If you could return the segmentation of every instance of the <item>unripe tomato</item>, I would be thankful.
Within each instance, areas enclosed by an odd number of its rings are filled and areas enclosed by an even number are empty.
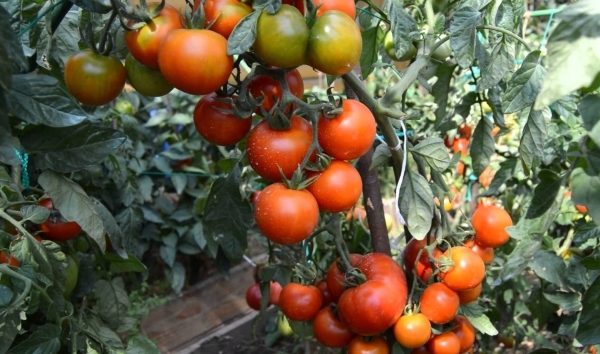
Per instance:
[[[473,240],[467,240],[464,245],[472,250],[478,255],[479,255],[485,264],[490,264],[493,262],[494,258],[494,249],[490,247],[484,247],[480,245]]]
[[[300,321],[308,321],[314,318],[321,308],[322,302],[322,296],[320,290],[313,285],[305,285],[297,283],[288,283],[283,288],[280,295],[279,306],[284,314],[291,320]]]
[[[400,344],[404,347],[412,349],[420,347],[427,343],[431,336],[431,324],[428,318],[421,313],[413,313],[401,316],[394,326],[394,335],[399,344]]]
[[[324,14],[329,11],[336,10],[342,12],[346,14],[354,20],[356,16],[356,6],[354,0],[314,0],[314,5],[317,9],[317,16],[320,16]]]
[[[431,339],[427,344],[428,351],[432,354],[460,354],[460,340],[455,333],[450,331],[438,335],[434,335]]]
[[[123,65],[118,59],[98,54],[90,50],[85,50],[69,57],[65,65],[64,78],[68,91],[78,100],[84,104],[92,106],[99,106],[108,103],[118,96],[124,87],[126,79],[126,71]]]
[[[160,48],[158,59],[160,70],[168,81],[180,90],[191,94],[204,95],[215,91],[226,83],[233,69],[233,58],[227,54],[227,40],[221,35],[210,30],[188,29],[176,29],[169,34]]]
[[[442,45],[435,49],[433,53],[432,54],[432,58],[436,59],[440,61],[444,61],[453,54],[453,52],[449,41],[445,41]]]
[[[321,211],[332,212],[339,212],[348,210],[354,206],[360,197],[362,190],[362,180],[358,171],[350,164],[344,161],[334,160],[326,169],[319,173],[311,173],[308,177],[318,176],[316,180],[307,188],[315,197]]]
[[[8,253],[4,251],[0,251],[0,264],[7,264],[11,267],[18,268],[21,264],[19,260]]]
[[[246,16],[252,12],[252,8],[248,5],[238,0],[207,0],[204,4],[204,12],[207,25],[208,24],[212,24],[209,29],[220,34],[226,38],[228,38],[237,24]],[[201,0],[194,0],[194,9],[198,7]]]
[[[417,48],[411,43],[409,47],[402,53],[396,53],[395,45],[393,35],[391,31],[388,31],[384,39],[384,48],[388,56],[395,61],[405,61],[410,60],[416,57],[417,53]]]
[[[200,135],[213,144],[226,146],[233,145],[240,141],[249,132],[252,123],[251,119],[238,117],[232,112],[227,114],[226,111],[231,111],[232,107],[229,103],[219,100],[216,94],[210,94],[202,97],[196,106],[194,112],[194,121],[196,129]]]
[[[313,26],[310,30],[310,36],[308,39],[307,56],[309,64],[318,70],[330,75],[343,75],[351,71],[359,62],[362,49],[362,38],[360,30],[358,26],[351,17],[342,12],[333,10],[326,12],[317,18]]]
[[[262,98],[262,108],[267,112],[271,110],[275,104],[277,102],[281,100],[283,96],[283,89],[277,80],[269,76],[263,75],[259,75],[252,80],[248,87],[249,92],[257,99]],[[296,69],[289,71],[286,75],[286,82],[291,93],[298,98],[302,98],[304,93],[304,83],[300,72]]]
[[[357,336],[352,340],[348,346],[348,354],[389,354],[389,350],[387,342],[381,337],[374,337],[367,339],[361,336]]]
[[[165,5],[158,15],[140,29],[133,31],[126,30],[124,35],[126,44],[131,54],[142,64],[151,68],[158,69],[159,65],[158,60],[159,51],[161,46],[171,31],[183,28],[182,18],[178,11],[173,7],[169,5]]]
[[[263,11],[258,20],[256,32],[256,39],[253,46],[254,52],[268,65],[284,68],[294,68],[305,63],[306,51],[309,34],[309,30],[304,18],[298,9],[292,6],[283,4],[278,12],[272,15]]]
[[[454,291],[462,291],[473,288],[482,282],[485,276],[485,265],[481,257],[468,247],[460,246],[456,246],[448,249],[444,254],[445,257],[451,260],[453,264],[448,270],[444,270],[440,275],[444,284]]]
[[[423,292],[420,299],[420,308],[422,313],[434,324],[444,324],[449,322],[454,319],[458,310],[460,304],[458,295],[444,284],[439,282],[429,285]]]
[[[339,348],[345,347],[352,339],[354,335],[346,324],[339,319],[334,312],[331,306],[327,306],[322,308],[313,320],[313,332],[316,339],[322,344],[328,347]]]
[[[482,246],[496,248],[508,242],[510,236],[506,230],[507,227],[513,225],[510,215],[502,208],[492,205],[482,205],[477,208],[473,214],[471,220],[475,234],[475,241]]]
[[[130,54],[128,54],[125,61],[125,67],[127,75],[127,81],[142,95],[150,97],[159,97],[168,94],[174,87],[165,79],[160,70],[151,68],[144,65],[139,62]]]
[[[473,302],[477,300],[479,297],[481,293],[482,289],[482,285],[480,282],[480,284],[473,288],[462,291],[457,292],[458,295],[460,300],[460,304],[468,304]]]
[[[79,266],[76,261],[72,256],[67,255],[66,259],[67,261],[67,266],[65,272],[65,278],[64,289],[63,293],[67,299],[69,298],[74,290],[78,282],[79,270]]]
[[[460,351],[461,353],[466,351],[474,345],[475,339],[475,330],[473,326],[467,318],[462,316],[457,316],[455,320],[456,326],[452,331],[456,334],[459,339],[460,343]]]
[[[290,336],[294,333],[292,328],[289,322],[285,316],[279,316],[278,321],[278,329],[279,333],[283,336]]]
[[[310,192],[303,190],[297,190],[289,189],[281,183],[276,183],[268,186],[257,196],[255,204],[255,218],[258,227],[263,234],[272,241],[281,244],[288,245],[295,244],[309,237],[318,223],[319,217],[318,204]]]
[[[282,171],[286,178],[290,178],[301,163],[305,157],[311,145],[313,136],[311,124],[299,116],[293,116],[291,119],[291,125],[289,129],[285,130],[280,130],[272,129],[266,120],[262,121],[253,128],[248,136],[247,151],[249,161],[254,170],[262,177],[271,181],[280,181]]]
[[[367,107],[359,101],[352,99],[346,99],[343,103],[342,108],[342,112],[334,118],[327,118],[323,116],[319,119],[318,130],[318,140],[320,145],[327,154],[339,160],[350,160],[355,159],[363,155],[372,147],[376,134],[376,123],[373,115]]]

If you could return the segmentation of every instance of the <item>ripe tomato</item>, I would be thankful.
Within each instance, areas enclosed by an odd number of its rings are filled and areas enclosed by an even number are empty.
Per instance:
[[[481,293],[482,289],[482,283],[480,283],[480,284],[473,288],[462,291],[457,292],[458,296],[459,296],[460,304],[466,304],[471,303],[477,300],[479,297]]]
[[[394,327],[394,335],[399,344],[400,344],[404,347],[414,349],[422,346],[426,344],[430,338],[431,334],[431,324],[426,316],[421,313],[413,313],[411,314],[403,315],[396,323]]]
[[[247,152],[249,161],[254,170],[262,177],[271,181],[277,181],[281,180],[281,171],[289,179],[301,163],[306,155],[312,142],[313,135],[310,123],[298,116],[291,117],[291,125],[289,129],[285,130],[276,130],[271,128],[266,120],[262,121],[252,129],[248,137],[247,148]]]
[[[326,169],[319,173],[310,173],[309,177],[318,175],[317,179],[307,188],[315,197],[321,211],[332,212],[339,212],[347,210],[353,207],[358,200],[362,192],[362,180],[358,171],[350,164],[344,161],[334,160]]]
[[[320,145],[327,154],[339,160],[350,160],[358,158],[367,152],[373,144],[376,132],[376,123],[373,115],[367,107],[359,101],[352,99],[348,99],[343,102],[341,113],[335,117],[330,119],[323,116],[319,119],[318,130],[318,140]]]
[[[460,354],[460,341],[458,337],[455,333],[450,331],[451,332],[445,332],[441,334],[433,336],[427,345],[428,351],[432,354]]]
[[[322,308],[313,320],[313,332],[316,339],[322,344],[328,347],[339,348],[345,347],[352,339],[354,335],[346,324],[339,319],[334,312],[331,306],[327,306]]]
[[[478,255],[479,255],[485,264],[490,264],[493,262],[494,256],[494,249],[490,247],[484,247],[480,245],[473,240],[467,240],[464,245],[472,250]]]
[[[354,20],[356,16],[356,8],[354,0],[314,0],[314,5],[317,9],[317,16],[321,16],[328,11],[335,10],[342,12],[346,14]]]
[[[346,289],[345,282],[345,277],[338,266],[339,259],[330,264],[326,276],[327,287],[331,296],[333,302],[337,302],[341,295]],[[350,261],[352,265],[357,264],[362,256],[357,254],[350,254]]]
[[[468,319],[462,316],[457,316],[455,320],[456,326],[452,331],[456,334],[459,339],[460,343],[460,351],[461,353],[466,351],[474,345],[475,339],[475,330],[474,328]]]
[[[411,239],[407,244],[403,252],[403,259],[405,268],[408,273],[412,273],[414,268],[417,275],[423,282],[427,283],[433,274],[433,267],[434,267],[429,258],[428,252],[424,249],[421,253],[420,259],[416,262],[419,251],[427,245],[427,240],[421,240]],[[442,251],[436,248],[433,257],[437,258],[442,255]],[[415,267],[415,261],[416,263],[416,270]]]
[[[227,40],[221,35],[210,30],[186,29],[176,29],[169,34],[160,48],[158,59],[160,70],[166,79],[177,88],[187,93],[201,95],[213,92],[226,83],[233,69],[233,58],[227,54]]]
[[[360,29],[353,19],[343,12],[335,11],[327,11],[317,18],[311,30],[306,54],[310,65],[326,74],[339,76],[350,72],[359,62],[362,50],[362,39]]]
[[[269,303],[275,305],[279,305],[279,301],[281,292],[282,291],[282,287],[280,283],[275,281],[271,281],[270,283],[269,292]]]
[[[352,340],[348,346],[348,354],[389,354],[389,350],[387,342],[381,337],[374,337],[368,340],[361,336],[357,336]]]
[[[297,190],[289,189],[281,183],[276,183],[268,186],[257,196],[255,204],[255,218],[258,227],[263,234],[272,241],[280,244],[289,245],[297,243],[309,237],[318,223],[319,215],[318,204],[310,192],[303,190]]]
[[[243,18],[252,12],[252,8],[248,5],[238,0],[206,0],[204,4],[204,10],[206,22],[208,24],[212,24],[209,29],[220,34],[228,39],[234,28],[241,20]],[[198,7],[201,2],[200,0],[194,0],[194,10]]]
[[[362,272],[366,278],[365,282],[355,287],[345,290],[339,298],[338,307],[340,318],[349,325],[352,331],[358,334],[368,336],[379,334],[396,323],[401,315],[407,300],[407,287],[406,280],[403,270],[391,257],[381,253],[371,253],[351,259],[352,265]]]
[[[472,134],[472,130],[471,126],[465,123],[463,123],[459,126],[458,130],[458,134],[459,132],[460,136],[468,140],[471,138]]]
[[[297,283],[288,283],[282,289],[279,300],[279,306],[284,314],[291,320],[300,321],[308,321],[314,318],[321,308],[322,302],[322,296],[320,290],[313,285],[305,285]]]
[[[156,69],[159,67],[158,58],[160,48],[163,43],[171,31],[183,28],[182,18],[178,11],[173,7],[166,4],[157,17],[153,18],[150,23],[135,31],[125,31],[125,42],[130,52],[134,58],[144,65]]]
[[[173,87],[164,77],[160,71],[146,66],[137,61],[131,54],[128,54],[125,61],[125,66],[127,77],[127,81],[142,95],[150,97],[157,97],[165,95],[171,91]]]
[[[250,308],[259,311],[261,306],[262,295],[259,283],[255,282],[247,289],[245,297],[246,297],[246,301]],[[271,280],[269,290],[269,304],[278,305],[279,301],[279,297],[282,289],[281,285],[277,282]]]
[[[65,65],[64,78],[68,91],[78,100],[84,104],[92,106],[97,106],[105,104],[111,101],[119,95],[125,85],[126,77],[126,72],[122,63],[117,59],[110,57],[101,55],[90,50],[84,50],[69,57]]]
[[[423,292],[420,299],[420,308],[422,313],[434,324],[444,324],[449,322],[454,319],[459,307],[459,297],[455,292],[442,283],[438,282],[430,285]]]
[[[502,208],[492,205],[480,205],[475,211],[472,216],[471,220],[475,233],[475,241],[482,246],[495,248],[501,246],[507,242],[508,242],[510,236],[506,230],[507,227],[513,225],[510,215]]]
[[[200,135],[213,144],[226,146],[236,144],[250,131],[252,120],[248,118],[241,118],[232,113],[226,113],[227,110],[231,111],[232,107],[229,103],[218,100],[217,94],[209,94],[201,98],[195,108],[194,113],[194,121],[196,129]]]
[[[272,15],[265,12],[261,14],[258,20],[256,32],[256,39],[253,45],[254,53],[268,65],[284,68],[294,68],[305,63],[306,50],[309,34],[309,30],[304,18],[298,9],[292,6],[283,4],[278,12]]]
[[[463,157],[468,155],[469,144],[469,140],[461,137],[462,138],[455,138],[452,145],[452,151],[455,153],[460,153]]]
[[[81,228],[79,224],[73,221],[67,221],[61,216],[59,211],[54,208],[52,200],[49,198],[44,198],[38,202],[38,205],[51,210],[51,215],[44,223],[40,225],[40,230],[44,238],[56,241],[65,241],[76,238],[81,232]]]
[[[583,214],[586,214],[588,212],[588,208],[585,205],[581,204],[576,204],[575,207],[577,211]]]
[[[442,272],[440,276],[444,284],[454,291],[462,291],[473,288],[482,282],[485,276],[485,265],[481,257],[468,247],[460,246],[456,246],[448,249],[444,254],[445,257],[451,260],[453,264],[449,269]]]
[[[269,76],[263,75],[259,75],[252,80],[248,87],[249,92],[257,99],[262,98],[262,106],[265,111],[270,111],[277,102],[282,99],[283,93],[283,89],[277,80]],[[304,83],[300,72],[296,69],[289,71],[286,75],[286,82],[291,93],[298,98],[302,98],[304,93]]]
[[[19,260],[8,253],[4,251],[0,251],[0,264],[7,264],[11,267],[15,267],[16,268],[20,267],[20,263],[21,264]]]
[[[323,299],[323,304],[324,306],[329,305],[332,301],[333,303],[333,299],[330,292],[329,291],[326,280],[319,280],[315,285],[321,292]]]

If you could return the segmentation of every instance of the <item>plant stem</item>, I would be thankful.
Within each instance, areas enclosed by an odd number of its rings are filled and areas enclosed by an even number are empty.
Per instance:
[[[433,10],[432,1],[433,0],[426,0],[425,3],[425,13],[429,29],[428,33],[432,33],[434,32],[435,22],[435,15]]]
[[[502,33],[519,41],[528,51],[532,51],[530,47],[523,38],[512,32],[502,28],[496,26],[488,25],[481,25],[476,27],[479,30],[490,30]]]
[[[334,216],[330,226],[328,227],[329,231],[334,237],[336,248],[339,254],[342,264],[344,273],[348,272],[354,268],[350,262],[349,253],[342,234],[341,229],[341,224],[338,216]]]

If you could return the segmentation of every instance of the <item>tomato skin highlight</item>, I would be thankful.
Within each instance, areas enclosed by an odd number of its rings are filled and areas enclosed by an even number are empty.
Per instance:
[[[495,248],[499,247],[508,242],[510,236],[506,230],[507,227],[513,225],[510,215],[502,208],[492,205],[480,205],[475,211],[472,216],[471,221],[475,234],[475,241],[482,246]]]
[[[350,164],[344,161],[334,160],[325,170],[318,173],[312,173],[308,175],[310,177],[318,175],[317,179],[307,188],[315,197],[321,211],[332,212],[341,212],[351,209],[359,199],[362,192],[362,180],[358,171]]]
[[[348,346],[348,354],[389,354],[389,349],[386,341],[381,337],[372,337],[369,342],[359,335],[352,340]]]
[[[64,73],[64,78],[68,91],[78,100],[85,105],[96,106],[103,105],[111,101],[120,94],[125,84],[126,78],[126,72],[124,66],[118,59],[98,54],[90,50],[85,50],[70,56],[65,64]]]
[[[427,346],[428,351],[432,354],[460,354],[460,340],[455,333],[450,331],[438,335],[434,335],[428,343]]]
[[[327,154],[339,160],[353,160],[363,155],[372,147],[376,134],[376,124],[374,116],[366,106],[357,100],[352,99],[348,99],[343,102],[342,109],[342,113],[333,118],[320,117],[318,127],[318,140],[320,145]]]
[[[295,244],[309,237],[318,223],[319,217],[318,204],[310,192],[303,190],[295,190],[289,189],[281,183],[274,183],[263,189],[256,199],[255,206],[255,218],[258,227],[263,234],[272,241],[281,244],[288,245]]]
[[[473,288],[482,282],[485,276],[485,265],[481,257],[468,247],[460,246],[450,247],[444,254],[444,257],[451,259],[454,264],[450,269],[441,273],[440,276],[444,284],[454,291],[462,291]]]
[[[297,283],[288,283],[282,289],[279,301],[279,306],[284,314],[291,320],[300,321],[307,321],[312,319],[316,316],[320,309],[322,304],[322,296],[320,290],[313,285],[304,285]]]
[[[256,125],[249,133],[247,145],[247,153],[250,164],[256,172],[262,177],[270,181],[277,181],[281,180],[281,170],[286,178],[290,178],[306,156],[312,142],[313,135],[310,123],[298,116],[291,117],[291,125],[289,129],[285,130],[277,130],[270,128],[267,121],[265,120]]]
[[[421,296],[420,301],[420,308],[422,313],[434,324],[444,324],[449,322],[455,318],[460,304],[458,295],[444,284],[438,282],[427,286]]]
[[[340,320],[335,314],[331,306],[327,306],[322,308],[313,320],[313,332],[316,339],[322,344],[328,347],[337,348],[345,347],[352,339],[354,335],[345,323]]]
[[[223,101],[219,101],[216,94],[210,94],[202,97],[196,106],[194,112],[194,122],[196,129],[200,135],[213,144],[226,146],[233,145],[237,143],[244,138],[251,128],[252,120],[248,118],[241,118],[232,113],[226,113],[222,110],[232,110],[231,104]]]
[[[397,341],[404,347],[411,349],[421,347],[427,343],[431,336],[431,324],[426,316],[421,313],[414,313],[401,316],[394,326],[394,335]]]
[[[158,59],[160,70],[164,76],[172,85],[180,90],[190,94],[202,95],[214,92],[226,83],[233,69],[233,58],[227,54],[227,41],[221,34],[208,30],[184,29],[178,29],[170,32],[160,48]]]
[[[167,94],[174,88],[164,77],[160,71],[146,66],[137,61],[131,54],[128,54],[125,61],[125,67],[127,75],[127,81],[141,94],[148,97],[159,97]]]
[[[252,12],[252,8],[246,4],[238,0],[207,0],[204,4],[204,12],[207,25],[212,23],[210,30],[217,32],[226,38],[228,38],[237,24],[246,16]],[[198,7],[201,2],[200,0],[196,0],[194,3],[194,10]]]

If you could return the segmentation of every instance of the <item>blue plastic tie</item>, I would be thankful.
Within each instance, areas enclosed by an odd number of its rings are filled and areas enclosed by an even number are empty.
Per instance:
[[[466,202],[470,202],[472,198],[472,186],[475,181],[477,181],[478,177],[475,174],[471,173],[468,178],[467,188],[467,192],[465,198]]]
[[[21,164],[21,183],[24,189],[28,189],[30,186],[30,180],[28,172],[28,167],[29,157],[27,152],[22,152],[16,149],[14,149],[15,153],[17,156]]]

